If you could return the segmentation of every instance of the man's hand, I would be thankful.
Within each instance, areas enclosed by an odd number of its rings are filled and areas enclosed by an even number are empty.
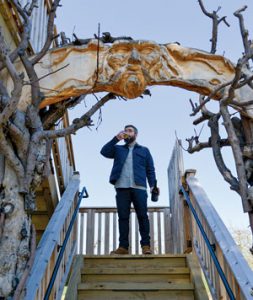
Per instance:
[[[157,187],[157,190],[159,196],[160,194],[160,188]],[[150,189],[150,193],[152,193],[152,192],[154,188],[155,187],[151,187]]]
[[[126,133],[125,131],[120,131],[116,136],[119,141],[125,138],[127,134]]]

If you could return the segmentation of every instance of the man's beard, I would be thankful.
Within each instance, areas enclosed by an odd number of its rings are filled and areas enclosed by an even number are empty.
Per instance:
[[[124,140],[127,145],[130,144],[136,140],[136,137],[127,137],[129,138],[125,138]]]

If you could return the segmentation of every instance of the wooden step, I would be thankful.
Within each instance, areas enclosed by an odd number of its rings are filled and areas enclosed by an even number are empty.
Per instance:
[[[194,288],[192,283],[179,283],[181,284],[173,283],[160,282],[148,283],[141,283],[141,284],[137,282],[87,282],[85,283],[81,283],[78,285],[78,289],[81,290],[105,290],[103,291],[112,290],[137,291],[140,290],[144,291],[157,290],[193,290]]]
[[[113,267],[113,268],[105,266],[96,266],[98,267],[94,267],[90,268],[86,267],[82,270],[82,274],[112,274],[118,275],[123,274],[180,274],[189,274],[189,268],[183,267],[164,267],[158,268],[148,267],[148,270],[145,266],[143,267],[138,267],[128,268],[124,267],[120,268]]]
[[[139,269],[146,268],[146,270],[150,269],[165,269],[171,267],[186,267],[186,256],[182,255],[160,255],[156,256],[152,255],[116,255],[112,256],[84,256],[84,266],[85,270],[92,268],[101,268],[130,269],[138,270]]]
[[[185,290],[176,291],[174,290],[167,290],[159,291],[161,290],[145,291],[130,291],[132,292],[126,291],[106,291],[106,293],[102,290],[88,290],[86,291],[82,291],[78,293],[78,300],[141,300],[142,299],[149,300],[194,300],[194,295],[193,291]]]
[[[126,282],[151,283],[156,282],[177,283],[189,283],[190,279],[189,270],[187,270],[186,273],[179,273],[159,274],[161,273],[153,274],[136,274],[132,273],[128,274],[109,274],[111,273],[103,274],[87,274],[83,273],[81,277],[81,281],[84,283],[85,282]]]
[[[200,280],[200,276],[189,255],[124,255],[88,256],[80,257],[80,264],[79,273],[76,281],[70,284],[68,297],[71,299],[72,295],[76,296],[72,299],[85,300],[117,300],[135,300],[139,299],[154,300],[154,299],[161,300],[192,300],[196,299],[207,300],[206,293],[197,293],[193,286],[199,286],[195,282]],[[74,290],[70,288],[74,286]]]
[[[93,299],[109,299],[107,300],[116,299],[162,299],[193,300],[194,296],[193,285],[190,283],[181,284],[157,282],[152,283],[124,282],[96,282],[94,283],[82,283],[78,285],[78,300]]]

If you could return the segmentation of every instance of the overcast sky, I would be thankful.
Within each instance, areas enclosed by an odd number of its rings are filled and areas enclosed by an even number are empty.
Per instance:
[[[154,158],[158,181],[161,191],[159,206],[169,206],[168,194],[167,169],[175,140],[175,132],[183,141],[194,134],[193,118],[189,116],[191,109],[189,102],[189,97],[197,102],[198,95],[175,87],[150,87],[152,96],[129,101],[112,101],[105,106],[102,111],[102,122],[98,129],[94,126],[91,131],[86,128],[80,130],[73,138],[75,157],[77,170],[81,172],[81,184],[86,186],[91,197],[85,201],[84,206],[115,206],[115,194],[113,186],[108,183],[112,161],[101,156],[100,151],[101,147],[123,128],[125,124],[133,123],[139,130],[138,142],[148,147]],[[114,0],[100,1],[75,0],[71,1],[62,0],[63,7],[58,10],[56,23],[59,31],[65,31],[67,36],[71,38],[74,31],[80,38],[92,38],[100,23],[102,32],[110,31],[113,36],[130,36],[135,39],[152,40],[158,43],[168,43],[177,41],[184,46],[210,51],[211,21],[201,11],[197,0],[180,0],[174,1],[162,0],[150,1],[138,0],[118,1]],[[190,168],[197,169],[197,176],[206,193],[227,226],[246,228],[249,224],[247,214],[243,214],[241,201],[235,192],[230,191],[229,187],[218,171],[214,162],[211,150],[205,150],[191,155],[184,151],[185,169]],[[232,15],[234,11],[246,4],[248,8],[244,14],[247,29],[253,34],[253,6],[252,1],[230,0],[221,1],[213,0],[204,0],[207,10],[212,11],[221,6],[220,16],[226,15],[230,28],[221,23],[219,33],[217,54],[222,54],[235,63],[243,51],[237,18]],[[87,96],[86,101],[70,112],[71,119],[83,113],[97,100],[92,96]],[[234,172],[234,164],[230,151],[223,150],[226,162]],[[199,139],[206,141],[209,136],[209,129],[206,124]],[[214,111],[217,111],[217,103],[211,103],[209,107]],[[92,118],[97,125],[98,114]],[[198,132],[202,125],[195,128]],[[149,206],[153,205],[149,198]],[[187,148],[187,142],[183,143]]]

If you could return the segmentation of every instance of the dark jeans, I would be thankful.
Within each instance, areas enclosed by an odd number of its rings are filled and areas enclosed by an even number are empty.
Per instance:
[[[147,211],[147,194],[146,190],[137,189],[131,188],[116,188],[116,200],[118,213],[119,227],[119,246],[128,249],[129,245],[129,222],[131,203],[132,202],[134,206],[137,216],[139,225],[139,229],[141,237],[141,246],[150,245],[150,234],[149,236],[150,230],[149,221]]]

